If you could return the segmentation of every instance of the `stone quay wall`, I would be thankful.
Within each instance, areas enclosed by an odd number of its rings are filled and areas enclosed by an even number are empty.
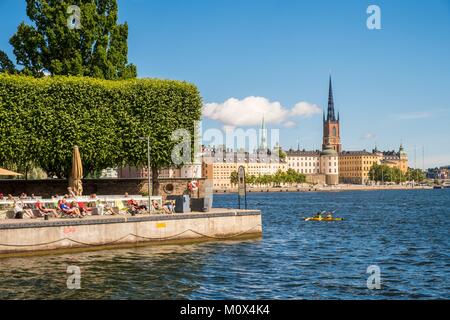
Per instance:
[[[0,220],[0,257],[7,255],[19,255],[54,250],[67,250],[71,249],[88,250],[94,250],[117,246],[131,246],[149,243],[163,243],[186,242],[261,237],[262,231],[261,211],[257,210],[213,209],[209,213],[193,213],[162,215],[125,216],[95,216],[83,219],[21,220]]]

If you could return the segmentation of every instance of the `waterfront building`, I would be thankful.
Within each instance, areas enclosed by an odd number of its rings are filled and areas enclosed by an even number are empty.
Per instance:
[[[382,157],[381,164],[383,164],[393,168],[399,168],[403,174],[407,174],[406,173],[408,169],[408,158],[407,154],[404,149],[402,144],[400,144],[400,146],[399,151],[387,151],[381,152]],[[374,152],[377,152],[376,148]]]
[[[279,171],[287,171],[287,165],[285,160],[279,158],[277,153],[273,151],[259,149],[252,153],[242,151],[234,151],[229,149],[210,147],[205,147],[203,151],[202,176],[212,181],[213,189],[229,189],[237,186],[232,185],[230,177],[233,172],[237,172],[240,166],[244,166],[247,177],[249,175],[259,176],[262,175],[272,175]]]
[[[325,176],[325,181],[327,185],[337,185],[339,182],[339,160],[338,153],[332,145],[327,145],[321,153],[320,155],[321,165],[321,171]]]
[[[369,180],[369,171],[374,164],[385,165],[392,168],[399,168],[403,174],[406,174],[408,167],[408,157],[401,143],[399,151],[380,151],[376,148],[369,152],[365,150],[359,151],[344,151],[339,154],[339,180],[341,183],[354,184],[366,184]]]
[[[439,168],[432,168],[428,169],[426,173],[426,177],[429,179],[433,179],[446,180],[450,178],[450,166],[443,166]]]
[[[333,185],[338,184],[338,179],[339,169],[338,165],[339,161],[338,155],[332,146],[327,146],[321,151],[317,150],[313,151],[299,150],[288,150],[286,153],[286,168],[295,170],[296,172],[306,175],[306,182]]]
[[[318,150],[313,151],[299,150],[295,150],[289,149],[291,150],[286,151],[286,160],[288,169],[292,169],[299,173],[307,175],[319,174],[321,173],[320,166],[320,151]]]
[[[349,184],[366,184],[369,180],[369,172],[371,168],[374,164],[380,164],[382,159],[382,155],[377,152],[369,152],[364,150],[362,151],[344,151],[339,154],[339,182]]]

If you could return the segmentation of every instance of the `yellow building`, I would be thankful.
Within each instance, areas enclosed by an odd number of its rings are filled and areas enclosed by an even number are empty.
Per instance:
[[[256,176],[268,174],[270,175],[275,174],[278,170],[287,171],[287,165],[285,161],[280,159],[273,154],[267,154],[267,152],[253,153],[241,153],[229,151],[227,152],[206,151],[203,158],[202,171],[202,176],[212,181],[214,189],[224,190],[236,187],[237,186],[232,185],[230,177],[233,172],[237,172],[239,167],[242,166],[245,168],[246,175],[254,175]]]
[[[406,174],[408,169],[408,157],[402,145],[403,144],[401,144],[398,152],[392,151],[386,151],[381,153],[382,155],[382,159],[381,164],[386,165],[392,168],[399,168],[403,174]]]
[[[340,183],[361,184],[366,184],[369,180],[369,172],[373,164],[386,165],[392,168],[398,168],[405,174],[408,169],[408,157],[402,145],[400,145],[399,151],[379,151],[375,148],[372,152],[364,151],[345,151],[339,154],[339,179]]]
[[[371,168],[374,164],[381,164],[382,156],[378,153],[373,153],[365,151],[344,151],[339,154],[339,179],[340,183],[353,184],[366,184],[369,180],[369,172]]]

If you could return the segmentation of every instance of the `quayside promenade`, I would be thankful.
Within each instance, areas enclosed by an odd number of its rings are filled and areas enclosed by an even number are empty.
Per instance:
[[[106,248],[114,246],[132,246],[136,245],[202,241],[209,240],[222,240],[261,237],[262,231],[261,211],[257,210],[245,210],[213,208],[207,212],[199,212],[164,214],[110,215],[88,216],[82,219],[31,219],[27,220],[17,219],[0,220],[0,257],[4,256],[43,253],[48,251],[77,249],[82,250],[89,250]]]

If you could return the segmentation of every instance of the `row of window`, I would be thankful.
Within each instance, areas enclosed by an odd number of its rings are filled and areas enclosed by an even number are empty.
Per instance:
[[[287,157],[288,161],[297,161],[295,160],[303,161],[307,161],[311,160],[314,161],[318,159],[318,157]]]
[[[292,163],[294,164],[289,163],[289,167],[296,167],[294,166],[298,167],[301,166],[301,167],[305,166],[309,167],[307,166],[315,166],[313,165],[319,166],[319,162],[315,163],[309,162],[302,163],[304,162],[298,162],[296,163]]]
[[[363,171],[367,172],[370,171],[371,167],[340,167],[341,171]]]

